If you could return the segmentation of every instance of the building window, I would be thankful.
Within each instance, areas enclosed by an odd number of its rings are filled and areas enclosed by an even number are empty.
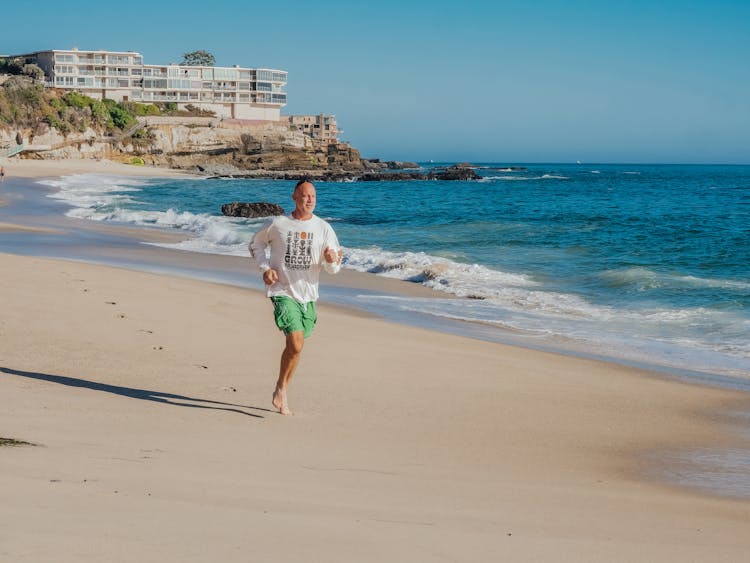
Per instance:
[[[236,80],[239,78],[237,69],[214,68],[214,80],[224,80],[229,81]]]
[[[167,79],[144,79],[144,88],[148,89],[167,88]]]
[[[117,65],[126,65],[131,63],[131,60],[129,56],[113,55],[109,55],[107,58],[107,63]]]

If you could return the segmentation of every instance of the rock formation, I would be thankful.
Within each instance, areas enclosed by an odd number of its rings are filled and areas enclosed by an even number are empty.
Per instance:
[[[240,202],[233,202],[231,203],[222,205],[221,210],[224,216],[254,218],[281,215],[285,212],[282,207],[276,204],[263,202],[246,203]]]
[[[428,179],[468,180],[480,177],[466,164],[427,173],[407,170],[420,168],[417,163],[362,158],[358,150],[345,143],[326,144],[280,122],[248,121],[199,117],[150,117],[142,119],[132,130],[140,133],[129,137],[127,131],[119,137],[104,137],[90,129],[62,136],[53,128],[40,126],[34,136],[25,140],[30,147],[21,157],[48,159],[81,158],[100,158],[183,170],[213,177],[258,177],[288,179],[308,178],[333,181],[357,178],[366,181]],[[1,138],[9,132],[0,132]],[[12,144],[9,138],[4,144]]]

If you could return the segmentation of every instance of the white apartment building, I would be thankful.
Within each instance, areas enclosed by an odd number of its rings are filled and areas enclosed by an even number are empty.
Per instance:
[[[321,140],[324,144],[338,143],[338,136],[344,132],[338,129],[336,120],[334,115],[320,114],[314,115],[287,115],[281,117],[282,122],[286,122],[290,126],[295,128],[312,137]]]
[[[142,54],[135,52],[92,51],[75,49],[68,50],[50,50],[11,56],[39,66],[44,72],[47,87],[78,91],[95,99],[109,98],[118,101],[131,101],[143,103],[174,102],[181,109],[188,105],[215,112],[218,117],[238,119],[280,121],[280,108],[286,105],[287,72],[273,69],[257,69],[238,67],[185,66],[176,64],[162,65],[144,65]]]

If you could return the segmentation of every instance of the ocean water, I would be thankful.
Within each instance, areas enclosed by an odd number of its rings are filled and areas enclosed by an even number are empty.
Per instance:
[[[317,214],[331,222],[343,246],[345,268],[424,284],[445,294],[445,298],[417,299],[387,295],[362,295],[358,300],[367,308],[386,307],[430,319],[455,319],[482,324],[485,330],[497,330],[598,355],[666,367],[750,379],[750,166],[624,165],[526,165],[524,171],[493,163],[476,165],[482,180],[462,182],[431,181],[319,182]],[[186,233],[190,238],[175,247],[198,252],[247,256],[247,243],[263,221],[221,217],[220,205],[234,201],[268,201],[292,211],[291,181],[232,179],[148,179],[93,175],[76,175],[44,182],[59,190],[51,196],[69,204],[68,215],[89,220],[160,227]]]

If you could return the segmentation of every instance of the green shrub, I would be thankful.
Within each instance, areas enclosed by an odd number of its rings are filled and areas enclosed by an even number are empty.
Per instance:
[[[55,128],[58,132],[64,136],[71,132],[72,128],[71,124],[68,122],[55,115],[50,114],[44,117],[43,121],[47,123],[50,127]]]
[[[77,108],[81,109],[86,107],[90,107],[94,100],[91,98],[85,95],[75,91],[72,91],[65,94],[62,99],[68,106]]]
[[[152,104],[144,104],[136,103],[134,108],[136,116],[154,116],[161,115],[161,111],[156,105]]]
[[[57,98],[54,98],[49,101],[49,105],[53,108],[59,113],[63,112],[66,106],[65,104],[61,99]]]
[[[90,107],[91,111],[92,118],[95,123],[99,125],[104,126],[110,121],[110,112],[102,101],[96,100],[92,100],[92,103]]]
[[[112,107],[109,112],[114,126],[122,130],[123,130],[134,124],[136,121],[135,117],[126,109],[119,105]]]

